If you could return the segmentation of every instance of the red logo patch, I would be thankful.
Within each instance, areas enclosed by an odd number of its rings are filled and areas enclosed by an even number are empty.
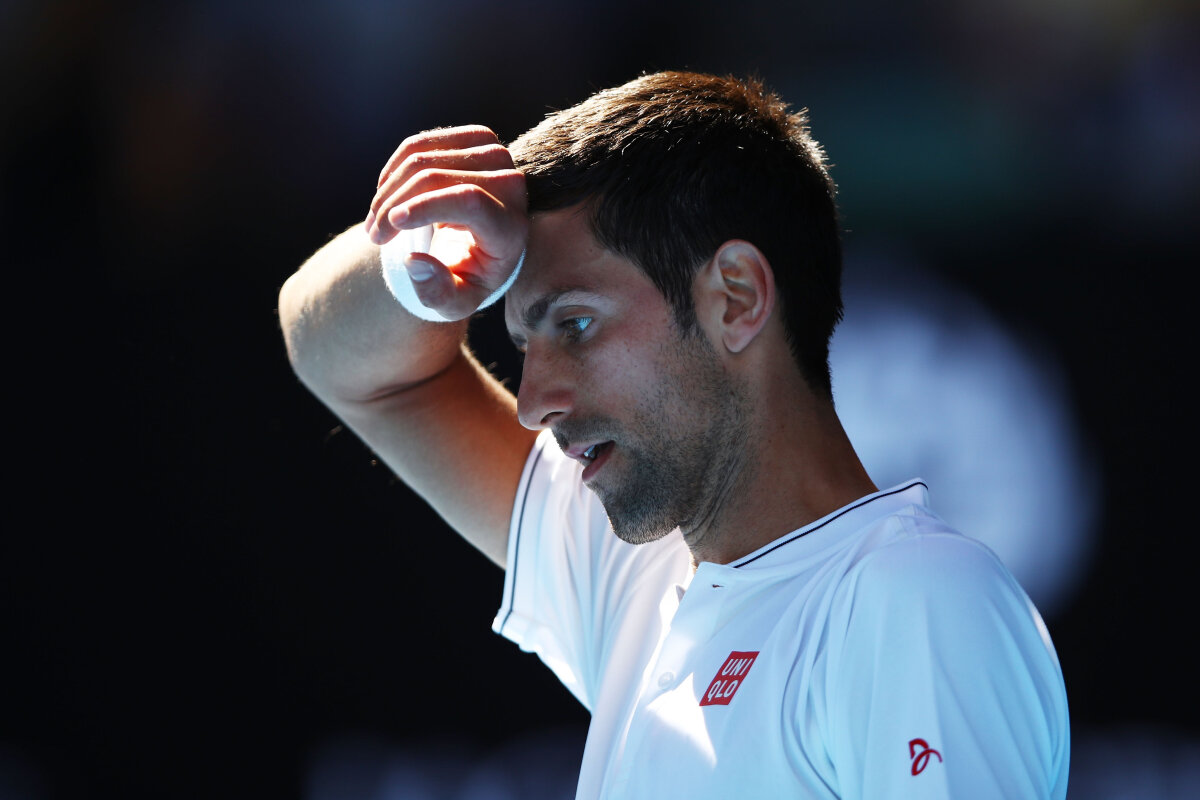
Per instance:
[[[939,762],[942,762],[942,757],[938,751],[929,747],[928,743],[924,740],[919,738],[915,738],[909,742],[910,756],[913,761],[911,770],[911,774],[915,776],[921,773],[929,763],[931,755],[936,756]]]
[[[733,651],[728,657],[700,699],[699,706],[716,705],[728,705],[744,679],[760,652],[743,652]]]

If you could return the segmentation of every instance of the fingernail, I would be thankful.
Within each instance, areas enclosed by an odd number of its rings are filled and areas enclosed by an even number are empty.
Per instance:
[[[423,282],[428,280],[433,277],[434,271],[432,266],[426,262],[421,260],[405,257],[404,262],[410,277],[415,282]]]
[[[409,216],[409,211],[407,207],[403,206],[399,206],[390,210],[387,215],[388,221],[393,225],[398,227],[408,220]]]

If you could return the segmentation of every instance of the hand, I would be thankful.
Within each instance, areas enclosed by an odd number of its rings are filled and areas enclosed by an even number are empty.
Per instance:
[[[510,154],[492,131],[479,125],[427,131],[404,140],[381,173],[365,226],[372,243],[383,246],[400,232],[432,225],[434,230],[430,253],[412,253],[405,262],[420,301],[449,319],[465,319],[510,276],[523,252],[528,231],[527,204],[524,175],[515,168]]]

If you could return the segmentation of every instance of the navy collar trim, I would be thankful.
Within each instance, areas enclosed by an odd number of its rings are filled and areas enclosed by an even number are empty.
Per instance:
[[[916,486],[924,487],[928,492],[928,487],[922,480],[916,480],[891,489],[866,496],[836,512],[832,515],[810,526],[799,530],[765,549],[747,557],[741,562],[728,565],[734,568],[740,568],[752,563],[783,547],[796,541],[801,538],[830,524],[847,514],[880,499],[902,493]]]

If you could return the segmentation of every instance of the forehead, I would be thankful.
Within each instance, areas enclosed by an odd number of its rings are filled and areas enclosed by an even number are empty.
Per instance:
[[[580,207],[536,214],[531,220],[526,258],[520,274],[505,298],[505,321],[510,332],[521,328],[531,309],[548,298],[566,293],[592,294],[633,303],[662,301],[661,295],[641,270],[625,258],[601,246],[592,234],[586,211]]]

